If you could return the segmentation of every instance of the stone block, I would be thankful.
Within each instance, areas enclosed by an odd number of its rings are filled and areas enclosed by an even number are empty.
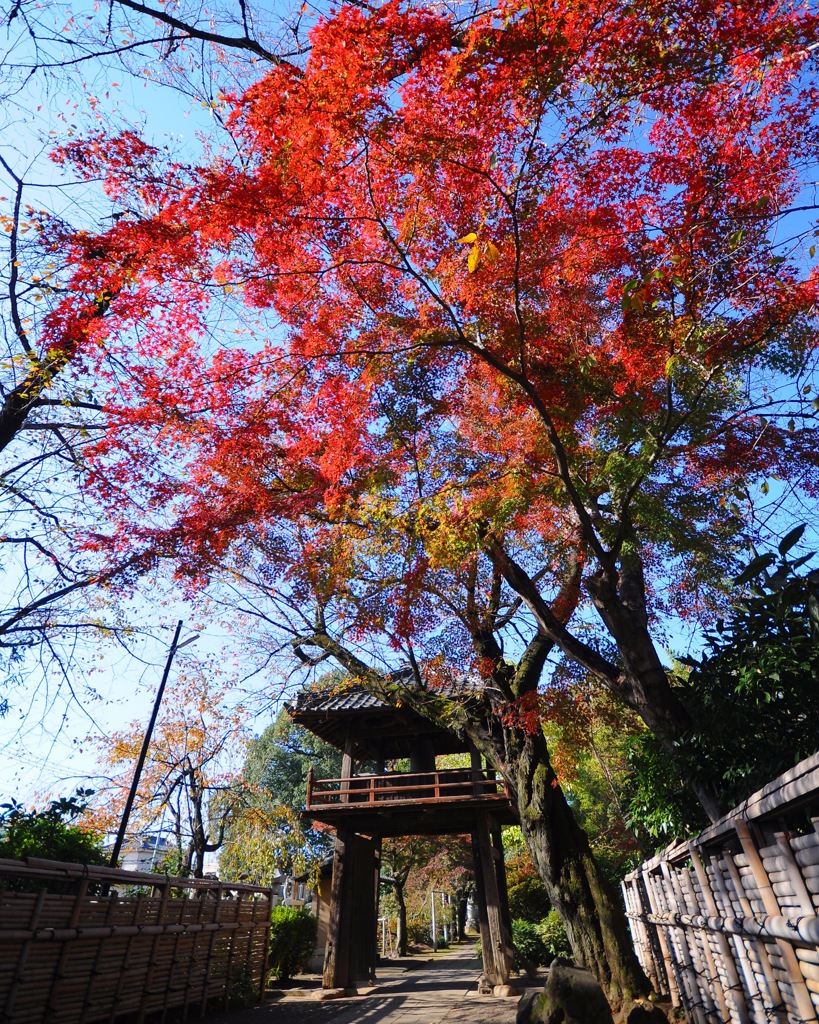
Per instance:
[[[589,971],[573,967],[564,961],[556,960],[549,969],[544,989],[526,994],[520,1001],[516,1020],[518,1024],[613,1024],[612,1012],[603,990]]]

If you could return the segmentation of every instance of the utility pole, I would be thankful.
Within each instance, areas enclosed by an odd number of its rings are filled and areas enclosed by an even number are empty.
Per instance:
[[[116,867],[123,843],[130,815],[152,736],[173,659],[176,651],[197,639],[198,634],[181,644],[178,643],[184,620],[179,620],[168,655],[162,679],[155,698],[152,714],[146,730],[130,789],[109,863],[111,867]]]

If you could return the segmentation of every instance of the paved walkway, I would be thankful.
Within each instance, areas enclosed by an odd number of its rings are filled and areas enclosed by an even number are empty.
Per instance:
[[[379,966],[377,987],[369,995],[321,1001],[314,999],[312,991],[285,990],[279,998],[269,999],[266,1006],[207,1017],[206,1024],[440,1024],[514,1024],[518,999],[478,995],[476,987],[482,969],[470,946],[452,949],[429,960],[418,958],[413,962],[404,961],[397,967],[387,964]],[[516,979],[515,986],[522,994],[528,986],[542,987],[543,981]]]

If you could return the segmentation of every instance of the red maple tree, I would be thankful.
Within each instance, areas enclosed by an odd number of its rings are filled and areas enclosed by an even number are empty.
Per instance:
[[[806,269],[805,234],[793,220],[817,154],[814,11],[799,2],[641,0],[631,5],[501,2],[468,17],[392,0],[373,10],[344,5],[316,25],[305,67],[282,63],[231,104],[235,150],[194,169],[177,167],[132,135],[76,141],[61,151],[91,177],[100,175],[127,212],[108,233],[73,238],[78,287],[51,319],[53,346],[66,345],[89,302],[111,301],[95,330],[81,332],[87,372],[118,377],[108,405],[113,427],[95,448],[91,483],[115,523],[96,543],[175,560],[181,574],[200,585],[222,564],[291,606],[311,598],[319,611],[287,627],[302,658],[330,656],[375,685],[381,678],[351,650],[364,636],[386,636],[395,647],[449,648],[442,615],[508,701],[535,690],[548,654],[556,648],[604,683],[669,745],[692,725],[669,682],[654,642],[660,615],[699,606],[749,535],[740,497],[771,475],[815,494],[818,440],[811,405],[817,275]],[[540,871],[559,889],[580,955],[599,962],[613,992],[640,987],[618,956],[618,924],[597,922],[583,837],[559,865],[542,822],[527,837]],[[528,820],[543,819],[556,798],[547,754],[528,733],[506,742],[507,772]],[[214,333],[216,300],[237,300],[257,317],[234,346]],[[523,652],[511,668],[499,635],[523,606]],[[592,642],[576,610],[586,599],[617,654]],[[706,779],[691,780],[712,817],[722,810]],[[490,732],[473,738],[499,758]]]

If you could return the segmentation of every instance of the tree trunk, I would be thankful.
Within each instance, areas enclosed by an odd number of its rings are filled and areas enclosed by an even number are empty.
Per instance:
[[[514,741],[516,749],[510,787],[516,797],[523,835],[551,902],[565,923],[575,959],[591,970],[613,1003],[618,1004],[626,998],[647,995],[650,986],[636,958],[620,900],[602,874],[592,854],[586,834],[577,824],[551,767],[545,742],[541,735],[526,735],[519,730],[507,731],[507,743]]]
[[[407,910],[404,895],[403,885],[393,879],[392,886],[398,908],[396,935],[396,949],[398,957],[404,957],[408,955]]]
[[[464,893],[459,891],[457,902],[457,941],[461,942],[465,940],[467,913],[468,913],[468,896]]]

